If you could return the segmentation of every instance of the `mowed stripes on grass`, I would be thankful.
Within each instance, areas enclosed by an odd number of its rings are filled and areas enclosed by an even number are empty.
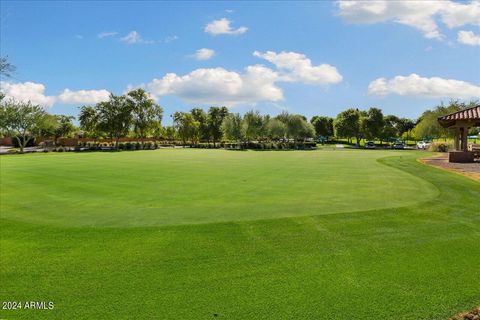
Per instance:
[[[479,304],[480,254],[480,184],[472,180],[417,163],[419,153],[379,151],[231,152],[216,150],[163,150],[153,152],[34,155],[1,157],[1,197],[0,297],[2,301],[54,301],[54,310],[0,310],[0,318],[50,319],[54,318],[137,319],[441,319]],[[138,195],[149,195],[152,188],[160,195],[138,201],[139,208],[153,208],[145,214],[141,210],[115,213],[115,201],[133,209]],[[50,210],[40,211],[33,203],[39,195],[60,205],[45,204]],[[23,192],[28,202],[11,202],[14,192],[10,188]],[[102,202],[84,211],[77,209],[86,200]],[[215,203],[226,212],[208,216],[209,203],[214,209]],[[129,186],[131,191],[126,199],[119,195]],[[78,191],[90,187],[102,195]],[[164,208],[169,208],[175,215],[165,216]],[[243,182],[244,177],[253,184],[249,189]],[[178,194],[179,190],[190,190],[190,195]],[[219,178],[231,180],[229,186]],[[284,197],[295,203],[290,207]],[[276,192],[269,192],[269,183]],[[182,202],[190,211],[183,210]]]

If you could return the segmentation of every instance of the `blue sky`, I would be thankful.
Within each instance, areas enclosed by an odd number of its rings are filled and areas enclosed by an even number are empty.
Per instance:
[[[274,115],[284,109],[294,113],[334,116],[348,107],[367,108],[373,106],[381,107],[385,113],[415,118],[424,110],[451,98],[467,100],[480,98],[480,2],[436,1],[432,3],[367,1],[359,2],[196,2],[79,2],[1,1],[1,56],[7,55],[18,68],[12,79],[3,79],[1,90],[18,99],[28,99],[46,106],[53,113],[77,114],[79,106],[103,100],[108,90],[119,95],[131,87],[144,86],[165,109],[165,123],[170,122],[169,115],[175,111],[226,103],[233,111],[243,112],[252,108]]]

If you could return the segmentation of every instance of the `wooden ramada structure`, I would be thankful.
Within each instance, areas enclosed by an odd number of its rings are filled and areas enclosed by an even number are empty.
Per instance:
[[[480,105],[453,113],[443,116],[438,118],[438,121],[443,128],[450,128],[455,130],[454,146],[455,150],[449,153],[449,162],[474,162],[474,153],[468,150],[468,129],[472,127],[480,127]]]

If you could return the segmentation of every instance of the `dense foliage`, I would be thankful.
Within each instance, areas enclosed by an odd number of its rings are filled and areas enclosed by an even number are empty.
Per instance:
[[[79,117],[81,128],[87,132],[91,137],[96,138],[100,136],[105,136],[115,141],[117,146],[120,138],[128,136],[131,131],[142,141],[149,135],[153,135],[160,128],[163,115],[163,109],[150,98],[147,92],[142,89],[135,89],[122,96],[116,96],[111,94],[108,101],[98,103],[94,106],[82,106]]]
[[[251,146],[262,149],[274,149],[292,145],[294,149],[308,141],[323,141],[331,139],[345,139],[359,146],[362,139],[382,142],[389,142],[401,139],[427,139],[442,138],[446,140],[452,136],[452,131],[441,127],[436,119],[440,116],[474,106],[478,101],[464,102],[453,100],[447,105],[441,104],[433,109],[425,111],[417,121],[392,115],[384,115],[381,109],[373,107],[366,110],[349,108],[341,112],[334,118],[323,116],[313,116],[308,122],[306,116],[284,112],[275,116],[265,115],[255,110],[248,111],[242,115],[230,112],[226,106],[212,106],[206,111],[201,108],[195,107],[188,112],[179,110],[172,115],[173,125],[162,127],[163,110],[144,89],[136,89],[119,96],[111,94],[108,101],[100,102],[93,106],[82,106],[78,117],[79,129],[73,125],[74,117],[63,115],[50,115],[40,106],[1,98],[0,135],[16,137],[16,143],[22,151],[28,141],[35,136],[51,137],[57,145],[59,138],[68,137],[74,134],[81,137],[91,138],[94,142],[100,139],[109,139],[118,150],[121,138],[137,138],[142,145],[146,140],[161,141],[168,141],[172,144],[198,146],[203,143],[217,147],[218,143],[235,143],[243,148]],[[472,128],[471,134],[478,133],[478,128]]]

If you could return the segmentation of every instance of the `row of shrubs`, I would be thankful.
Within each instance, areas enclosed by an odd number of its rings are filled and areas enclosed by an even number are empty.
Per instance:
[[[114,149],[131,151],[138,150],[153,150],[157,149],[161,146],[165,146],[166,145],[161,145],[157,142],[147,141],[142,143],[140,142],[131,142],[119,143],[116,149],[115,143],[103,142],[101,143],[87,142],[78,143],[74,150],[77,151],[86,151],[109,150],[114,150]]]
[[[228,149],[245,150],[243,149],[264,150],[311,150],[316,148],[316,142],[299,142],[295,143],[295,142],[290,141],[288,142],[257,142],[235,143],[225,143],[224,148]]]
[[[106,142],[90,141],[88,142],[78,142],[78,146],[82,148],[88,148],[92,146],[109,147],[113,147],[115,146],[115,142]],[[155,144],[159,146],[170,146],[172,147],[178,145],[182,145],[182,143],[178,141],[168,141],[170,142],[155,140],[150,140],[146,141],[143,141],[143,144]],[[130,141],[128,142],[119,142],[119,146],[122,145],[126,146],[127,145],[135,145],[140,144],[141,146],[142,142],[140,141]]]
[[[156,142],[152,142],[148,141],[143,143],[143,144],[139,142],[132,143],[134,142],[119,143],[118,148],[120,150],[126,150],[130,151],[137,150],[154,150],[159,148],[161,146]]]

